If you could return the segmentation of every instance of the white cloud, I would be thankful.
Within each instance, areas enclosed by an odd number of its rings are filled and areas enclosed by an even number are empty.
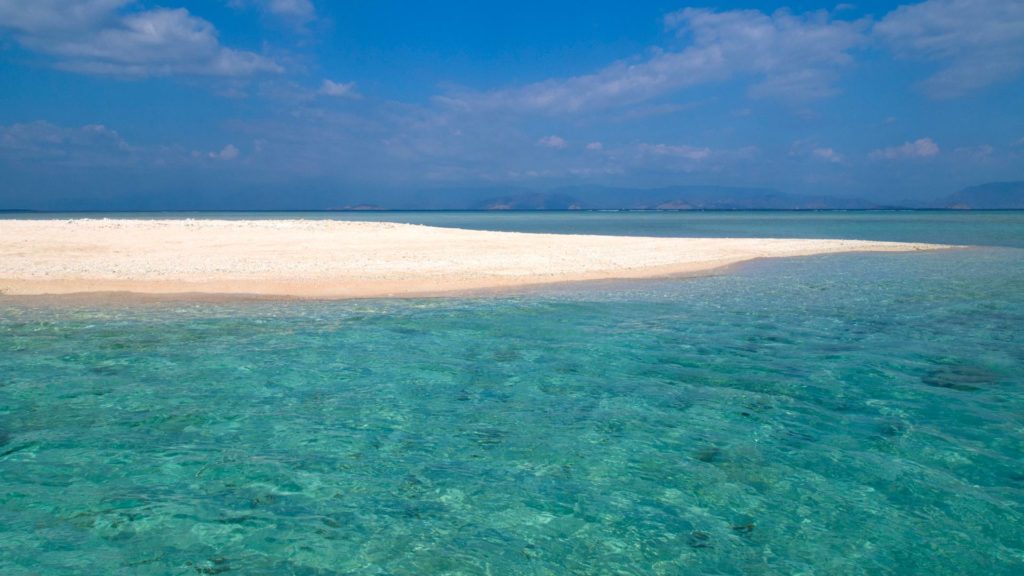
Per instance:
[[[836,92],[834,85],[838,70],[852,62],[849,51],[863,43],[866,21],[834,21],[825,11],[798,15],[781,10],[770,15],[754,10],[716,11],[688,8],[666,16],[666,27],[691,40],[689,46],[680,51],[654,50],[651,56],[616,62],[592,74],[549,80],[517,88],[483,92],[452,93],[438,99],[452,107],[470,110],[510,109],[553,113],[582,111],[639,102],[692,86],[728,80],[739,75],[755,79],[749,91],[752,97],[775,97],[797,101],[826,97]]]
[[[879,149],[872,151],[869,156],[873,159],[880,159],[891,160],[911,158],[923,158],[935,156],[941,151],[939,147],[931,138],[922,138],[911,142],[907,142],[899,146]]]
[[[991,159],[995,150],[992,145],[984,145],[965,147],[959,147],[954,149],[954,153],[958,155],[974,161],[983,161]]]
[[[609,119],[615,121],[629,121],[673,114],[684,111],[695,109],[703,104],[700,102],[689,102],[687,103],[665,104],[641,105],[628,109],[621,114],[614,116],[610,116]]]
[[[68,164],[108,164],[122,162],[129,158],[135,150],[115,131],[101,124],[91,124],[78,127],[63,127],[43,121],[0,126],[0,155],[16,158],[20,160],[48,160]]]
[[[210,152],[208,157],[223,160],[235,160],[240,154],[239,149],[232,144],[228,144],[223,149],[218,152]]]
[[[1024,3],[1019,0],[930,0],[922,3],[899,7],[884,18],[874,27],[874,34],[885,42],[899,58],[937,62],[942,68],[922,84],[926,91],[935,97],[954,97],[998,82],[1010,80],[1024,69]]]
[[[551,135],[542,138],[537,141],[537,145],[543,147],[555,149],[565,149],[569,144],[562,138],[556,135]]]
[[[296,17],[307,19],[312,19],[315,15],[315,8],[310,0],[266,0],[261,4],[265,5],[267,10],[272,13],[283,16]]]
[[[711,149],[706,147],[695,147],[683,145],[649,144],[644,143],[639,146],[640,153],[645,155],[674,157],[694,161],[702,161],[708,159],[712,153]]]
[[[601,151],[604,147],[602,143],[598,141],[594,141],[589,143],[585,146],[586,150],[591,151]]]
[[[834,20],[824,11],[795,15],[785,10],[779,10],[770,15],[753,10],[734,11],[718,13],[706,10],[687,8],[666,17],[666,25],[677,28],[680,34],[692,34],[696,46],[708,51],[720,53],[723,61],[731,67],[733,72],[752,74],[762,79],[750,89],[753,96],[773,96],[798,100],[818,99],[836,93],[833,85],[838,69],[853,62],[848,52],[863,43],[867,22]]]
[[[220,45],[215,27],[206,20],[193,16],[186,9],[157,9],[123,12],[118,10],[131,2],[121,0],[94,0],[78,3],[63,2],[56,0],[0,0],[0,29],[12,30],[15,37],[24,47],[57,58],[56,66],[63,69],[90,74],[131,76],[202,75],[225,76],[244,76],[262,72],[281,72],[281,67],[269,59],[255,53],[230,49]]]
[[[228,3],[237,10],[252,6],[268,14],[284,20],[294,25],[302,25],[308,23],[316,18],[316,8],[310,0],[232,0]]]
[[[79,30],[85,28],[91,28],[108,20],[115,11],[134,0],[84,0],[73,2],[66,0],[0,0],[0,27],[14,29],[25,33],[34,34],[44,31],[67,30]]]
[[[355,82],[342,83],[336,82],[326,79],[324,79],[318,92],[318,94],[326,96],[336,97],[359,98],[360,96],[356,90],[356,86]]]
[[[812,156],[821,160],[834,163],[838,163],[842,161],[842,156],[836,152],[831,148],[816,148],[812,150]]]

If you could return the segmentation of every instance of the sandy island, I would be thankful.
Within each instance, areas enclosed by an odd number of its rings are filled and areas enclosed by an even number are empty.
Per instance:
[[[116,292],[151,294],[230,294],[281,297],[340,298],[432,295],[573,281],[699,274],[750,259],[862,251],[911,251],[944,248],[940,245],[827,239],[666,238],[491,232],[391,223],[314,220],[156,220],[78,219],[70,220],[0,220],[0,294],[29,295]]]

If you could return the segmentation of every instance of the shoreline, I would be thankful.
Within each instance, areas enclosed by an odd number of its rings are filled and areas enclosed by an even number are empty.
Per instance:
[[[758,258],[736,262],[701,271],[642,275],[631,277],[599,277],[580,279],[562,279],[543,282],[519,283],[506,285],[419,292],[412,291],[399,294],[369,294],[342,297],[330,296],[255,293],[251,292],[210,292],[194,291],[154,292],[125,290],[23,293],[14,294],[0,291],[0,303],[79,304],[123,304],[206,303],[213,304],[283,302],[322,302],[368,300],[405,300],[475,298],[495,298],[540,293],[549,290],[576,286],[589,287],[601,284],[616,285],[648,280],[682,280],[704,278],[722,275],[740,267],[762,260],[770,259],[781,260],[797,257]]]
[[[739,263],[760,259],[856,252],[907,252],[953,248],[947,245],[830,239],[678,238],[494,232],[395,223],[303,220],[180,220],[75,219],[71,220],[0,220],[0,295],[74,297],[106,295],[110,299],[132,295],[185,300],[224,299],[327,299],[449,297],[523,290],[555,284],[681,276],[703,276]]]

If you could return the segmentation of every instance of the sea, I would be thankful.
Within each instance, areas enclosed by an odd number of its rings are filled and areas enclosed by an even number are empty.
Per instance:
[[[935,242],[966,246],[937,252],[832,255],[750,262],[707,277],[595,282],[454,298],[327,301],[230,301],[0,298],[0,574],[483,575],[1024,575],[1024,211],[819,212],[514,212],[21,214],[10,217],[323,218],[391,221],[477,229],[611,235],[842,238]]]

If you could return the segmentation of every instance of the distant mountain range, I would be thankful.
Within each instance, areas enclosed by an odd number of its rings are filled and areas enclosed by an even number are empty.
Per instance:
[[[788,210],[955,209],[1024,209],[1024,181],[989,183],[968,187],[948,196],[925,202],[904,202],[885,204],[858,198],[792,194],[773,189],[718,186],[675,186],[656,188],[640,188],[585,186],[565,187],[542,191],[519,188],[495,188],[482,190],[477,188],[423,189],[402,198],[379,204],[368,202],[345,204],[329,210],[345,211],[368,210],[682,210]],[[0,213],[32,212],[30,210],[0,209]]]
[[[488,210],[562,210],[585,209],[684,210],[804,210],[847,209],[851,210],[917,208],[962,209],[1024,209],[1024,181],[983,184],[966,188],[947,197],[931,202],[891,204],[882,204],[864,199],[790,194],[767,188],[748,188],[713,186],[679,186],[648,189],[600,187],[577,187],[556,189],[548,192],[532,192],[494,197],[475,204],[470,208]]]
[[[942,201],[941,207],[956,209],[1024,209],[1024,180],[1014,182],[1001,182],[989,183],[965,188],[949,196]]]
[[[472,208],[488,210],[545,210],[590,209],[681,210],[735,210],[768,209],[788,210],[797,209],[866,209],[883,207],[875,203],[863,199],[834,198],[823,196],[807,196],[788,194],[773,189],[712,186],[674,186],[651,189],[598,187],[582,187],[562,188],[543,193],[536,192],[490,198],[477,204]]]

